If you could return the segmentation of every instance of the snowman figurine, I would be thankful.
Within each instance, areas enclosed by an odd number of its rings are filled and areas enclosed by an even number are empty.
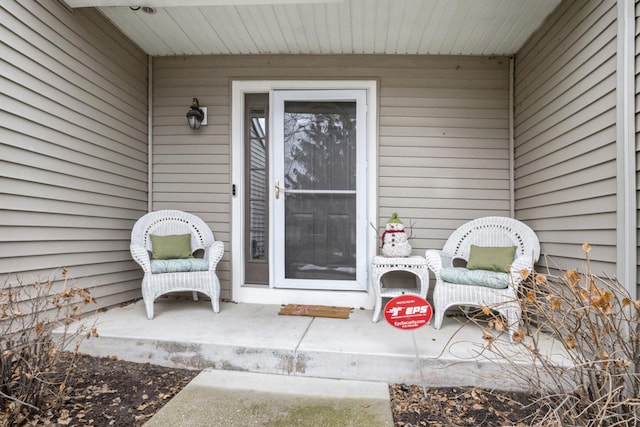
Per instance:
[[[408,237],[405,231],[404,226],[398,217],[397,213],[393,213],[386,225],[385,230],[382,235],[382,255],[386,257],[406,257],[412,254],[412,248],[408,241]]]

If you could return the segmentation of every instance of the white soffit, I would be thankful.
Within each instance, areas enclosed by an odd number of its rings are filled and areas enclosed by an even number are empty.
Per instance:
[[[151,56],[226,54],[407,54],[430,55],[513,55],[559,4],[562,0],[238,0],[143,0],[137,1],[115,0],[65,0],[70,7],[96,7],[128,37]],[[139,6],[154,7],[155,13],[146,13]]]
[[[142,6],[158,8],[163,7],[189,7],[212,6],[247,5],[274,4],[309,3],[330,3],[341,2],[345,0],[146,0],[142,1],[120,0],[64,0],[70,8],[89,7],[103,7],[120,6],[135,7]]]

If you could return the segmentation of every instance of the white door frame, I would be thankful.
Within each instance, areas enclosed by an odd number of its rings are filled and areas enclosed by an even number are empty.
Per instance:
[[[374,307],[375,295],[369,284],[370,266],[367,266],[367,291],[348,291],[280,289],[257,285],[245,285],[244,280],[244,201],[244,94],[249,93],[264,93],[279,89],[303,90],[310,89],[363,89],[367,91],[367,140],[366,144],[367,158],[367,189],[366,214],[369,222],[376,225],[377,211],[377,149],[378,145],[377,124],[377,80],[324,80],[320,81],[304,80],[245,81],[239,80],[232,82],[231,154],[231,177],[237,193],[232,197],[231,210],[231,267],[232,299],[237,302],[269,304],[285,304],[289,303],[335,305],[358,307],[369,309]],[[378,241],[376,232],[373,227],[367,226],[367,261],[376,254]]]

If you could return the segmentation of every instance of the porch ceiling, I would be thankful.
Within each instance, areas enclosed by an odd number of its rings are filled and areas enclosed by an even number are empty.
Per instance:
[[[559,4],[560,0],[202,0],[63,0],[71,7],[96,7],[126,35],[151,56],[226,54],[383,54],[458,55],[513,55]],[[154,7],[155,13],[145,13],[140,5]]]

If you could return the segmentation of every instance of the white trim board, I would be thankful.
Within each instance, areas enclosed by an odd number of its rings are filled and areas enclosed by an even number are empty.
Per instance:
[[[617,195],[617,278],[629,291],[634,299],[637,298],[637,237],[636,175],[635,82],[635,2],[631,0],[617,0],[618,12],[617,85]]]

